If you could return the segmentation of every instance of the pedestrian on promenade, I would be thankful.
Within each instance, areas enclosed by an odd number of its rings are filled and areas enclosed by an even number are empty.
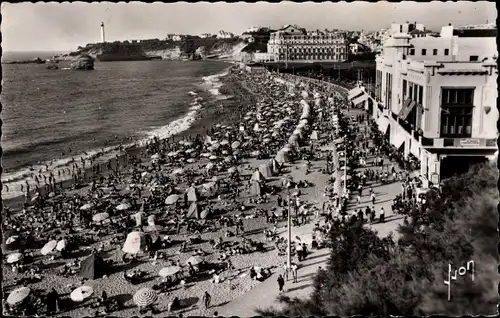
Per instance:
[[[371,201],[374,206],[376,199],[375,193],[372,193],[371,196]]]
[[[375,218],[376,214],[375,216],[376,211],[375,213],[375,209],[373,206],[371,210],[370,208],[370,224],[372,224],[374,222]]]
[[[383,206],[380,210],[380,213],[379,217],[380,223],[385,223],[385,212]]]
[[[289,270],[286,262],[285,262],[283,267],[284,271],[283,275],[285,276],[286,281],[288,281],[288,272]]]
[[[204,306],[205,304],[205,309],[207,309],[210,307],[211,297],[211,296],[206,290],[203,297]]]
[[[357,197],[357,204],[361,204],[361,197],[359,194]]]
[[[292,273],[293,277],[293,283],[297,283],[298,281],[297,282],[298,273],[297,275],[298,266],[294,263],[292,263],[291,268]]]
[[[281,274],[280,274],[277,280],[279,289],[279,293],[282,293],[283,291],[283,289],[285,282]]]

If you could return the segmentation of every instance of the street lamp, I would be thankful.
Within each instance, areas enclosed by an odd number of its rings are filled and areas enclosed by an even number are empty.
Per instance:
[[[287,264],[289,270],[291,267],[291,225],[291,217],[290,204],[290,200],[288,203],[288,215],[287,219],[288,235],[287,254]]]

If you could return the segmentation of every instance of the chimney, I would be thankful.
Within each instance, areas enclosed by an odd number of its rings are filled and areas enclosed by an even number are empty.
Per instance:
[[[449,22],[448,26],[452,26],[451,22],[450,24]]]

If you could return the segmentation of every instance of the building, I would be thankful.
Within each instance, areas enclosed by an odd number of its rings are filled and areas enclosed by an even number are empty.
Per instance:
[[[453,174],[467,171],[470,165],[493,157],[497,151],[496,141],[498,136],[496,125],[499,115],[496,107],[498,70],[496,61],[498,54],[496,46],[496,28],[455,28],[451,25],[443,27],[439,37],[423,37],[413,38],[407,33],[395,33],[385,41],[383,53],[377,57],[376,86],[374,99],[367,95],[360,86],[352,91],[350,97],[354,104],[364,103],[365,107],[377,122],[380,130],[384,132],[390,143],[403,152],[405,156],[413,156],[419,159],[421,166],[420,172],[425,186],[436,185]]]
[[[221,30],[222,31],[219,31],[216,35],[217,38],[224,38],[222,39],[233,38],[234,36],[234,34],[232,33]]]
[[[212,37],[212,34],[208,33],[204,33],[200,36],[203,38],[207,38]]]
[[[270,54],[262,52],[241,52],[240,55],[240,59],[241,61],[246,63],[255,62],[259,63],[270,62],[272,61],[272,57]]]
[[[294,62],[319,62],[323,61],[327,62],[344,61],[348,59],[348,44],[344,33],[315,31],[308,31],[295,25],[288,25],[275,32],[271,33],[267,46],[267,52],[272,56],[274,61],[279,62],[283,61]]]
[[[255,42],[255,39],[253,35],[251,34],[244,33],[246,34],[242,34],[239,38],[244,40],[249,43],[251,43]]]
[[[176,41],[181,41],[184,37],[183,35],[171,34],[167,34],[166,40],[167,38],[167,40]]]
[[[350,44],[349,45],[349,50],[351,54],[356,55],[358,54],[359,50],[359,44],[357,43],[352,43]]]

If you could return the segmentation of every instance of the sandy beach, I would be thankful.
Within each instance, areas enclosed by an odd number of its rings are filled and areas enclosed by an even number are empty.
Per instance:
[[[230,94],[242,102],[232,109],[210,110],[200,115],[206,122],[221,117],[220,123],[211,127],[199,124],[192,130],[167,141],[158,141],[134,152],[124,158],[132,164],[122,166],[120,170],[112,169],[98,183],[47,198],[41,194],[35,205],[23,212],[24,217],[34,214],[38,230],[30,228],[41,247],[51,239],[69,239],[73,236],[94,238],[91,243],[78,245],[75,252],[80,262],[96,248],[103,260],[115,260],[108,275],[83,283],[93,288],[93,295],[83,303],[74,303],[67,295],[82,283],[78,273],[66,277],[60,274],[61,268],[75,261],[75,256],[64,258],[56,251],[43,255],[37,250],[21,249],[22,254],[33,254],[31,263],[41,267],[42,280],[28,285],[30,289],[44,291],[55,288],[61,299],[59,316],[88,316],[104,309],[90,306],[105,291],[112,298],[119,299],[124,305],[123,309],[110,313],[114,316],[126,317],[140,314],[132,298],[136,291],[144,287],[152,288],[163,280],[157,275],[161,269],[178,263],[182,265],[185,284],[175,286],[159,294],[156,304],[157,315],[165,315],[169,303],[177,296],[182,306],[170,314],[211,316],[218,306],[228,303],[260,283],[248,275],[252,266],[268,269],[272,273],[282,269],[287,256],[277,253],[276,242],[266,239],[263,230],[282,229],[286,223],[276,199],[278,194],[285,202],[287,195],[300,191],[300,204],[307,213],[308,223],[314,218],[314,209],[320,210],[327,198],[322,195],[331,178],[326,172],[324,152],[312,150],[333,140],[327,116],[327,96],[301,85],[277,80],[270,75],[248,75],[236,70],[223,81],[237,82]],[[123,218],[130,219],[139,210],[156,217],[156,224],[162,224],[162,230],[152,233],[163,238],[167,235],[169,243],[156,251],[165,257],[155,259],[139,252],[137,261],[123,264],[119,256],[126,234],[138,229],[127,227],[119,234],[112,234]],[[234,269],[201,272],[193,276],[187,274],[186,260],[202,249],[204,262],[209,264],[228,265],[220,259],[236,249],[216,250],[213,243],[220,240],[228,246],[245,247],[229,257]],[[100,202],[111,202],[130,205],[125,211],[115,209],[111,225],[82,225],[78,211],[85,202],[92,205],[91,216],[103,211],[96,208]],[[200,193],[196,204],[209,216],[201,220],[189,220],[186,214],[193,203],[181,199],[193,183]],[[5,292],[21,286],[14,280],[33,275],[15,272],[6,265],[3,270]],[[57,217],[57,202],[71,201],[76,194],[78,205],[71,205],[72,216]],[[146,273],[146,277],[139,284],[132,284],[124,278],[123,272],[132,270]],[[27,228],[19,224],[19,219],[6,220],[20,237]],[[226,226],[221,225],[226,218],[232,220],[231,225],[242,221],[243,235],[233,235],[238,231],[234,225]],[[211,308],[205,309],[201,300],[205,291],[212,295]],[[194,236],[201,240],[181,252],[182,244]],[[174,193],[180,198],[173,206],[161,202]],[[111,190],[112,196],[94,193],[96,188]],[[198,232],[185,227],[190,222],[198,224]],[[277,217],[273,224],[267,218],[274,209]],[[143,198],[148,196],[151,209],[144,209]],[[263,245],[260,252],[248,247],[250,239],[250,246]],[[275,171],[276,160],[281,162],[281,171]],[[213,283],[214,273],[219,275],[219,283]],[[259,169],[256,178],[261,181],[249,181]],[[316,136],[312,142],[309,137],[314,130]],[[227,173],[229,169],[237,170],[237,174]],[[307,174],[308,183],[301,184]],[[15,201],[5,203],[16,207]],[[182,223],[177,234],[177,223]],[[119,192],[116,200],[110,199]],[[160,195],[160,201],[152,196]],[[210,138],[202,137],[207,132]],[[292,188],[286,191],[284,185]]]

